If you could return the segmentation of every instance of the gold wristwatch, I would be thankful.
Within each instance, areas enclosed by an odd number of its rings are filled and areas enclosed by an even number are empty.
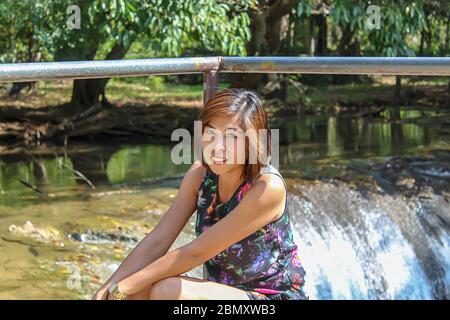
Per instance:
[[[108,290],[111,295],[117,300],[123,300],[127,298],[127,295],[124,293],[120,292],[118,285],[119,284],[115,281],[109,286]]]

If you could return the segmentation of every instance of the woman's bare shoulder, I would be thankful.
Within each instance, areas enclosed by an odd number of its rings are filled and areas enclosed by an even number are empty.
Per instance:
[[[271,198],[279,198],[284,199],[285,193],[286,191],[284,183],[282,179],[282,178],[277,175],[273,174],[262,174],[264,175],[260,175],[254,184],[255,186],[259,186],[260,188],[264,189],[265,192],[271,196]]]
[[[281,207],[275,210],[275,215],[271,221],[274,221],[280,218],[283,213],[285,209],[285,203],[287,195],[287,191],[284,183],[281,177],[277,175],[273,174],[263,174],[255,182],[253,187],[260,189],[259,193],[255,190],[255,201],[259,201],[262,205],[273,206],[279,205]]]
[[[199,189],[207,170],[200,162],[196,161],[191,166],[187,171],[184,177],[181,185],[180,188],[186,188],[196,193],[197,193]]]

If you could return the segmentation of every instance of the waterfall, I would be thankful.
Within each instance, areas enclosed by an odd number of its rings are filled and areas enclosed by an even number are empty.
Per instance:
[[[295,180],[293,189],[291,187],[289,202],[294,238],[299,248],[300,257],[307,273],[305,286],[305,290],[311,299],[448,299],[450,295],[450,251],[449,222],[450,205],[443,195],[431,194],[408,197],[398,194],[392,195],[374,187],[364,190],[340,181],[325,182],[317,181]]]

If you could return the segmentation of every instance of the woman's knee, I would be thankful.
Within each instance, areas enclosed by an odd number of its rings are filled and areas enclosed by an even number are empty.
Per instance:
[[[153,300],[172,300],[180,298],[181,286],[181,277],[169,277],[159,281],[155,283],[151,286],[150,299]]]

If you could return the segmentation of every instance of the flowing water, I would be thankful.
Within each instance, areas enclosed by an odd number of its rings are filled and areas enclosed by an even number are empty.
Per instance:
[[[450,113],[441,111],[423,111],[405,108],[396,115],[400,121],[395,123],[384,121],[396,112],[388,109],[380,118],[368,120],[351,115],[309,115],[283,122],[280,128],[280,169],[289,185],[289,202],[295,238],[307,273],[306,290],[311,299],[448,299],[450,295],[450,129]],[[64,299],[89,298],[117,267],[129,251],[156,225],[175,196],[181,177],[189,165],[173,165],[170,159],[171,146],[118,144],[114,145],[91,145],[77,142],[65,149],[60,147],[42,148],[24,155],[14,153],[1,155],[0,164],[0,299]],[[194,239],[194,214],[172,247],[176,248]],[[186,273],[201,278],[201,267]]]

